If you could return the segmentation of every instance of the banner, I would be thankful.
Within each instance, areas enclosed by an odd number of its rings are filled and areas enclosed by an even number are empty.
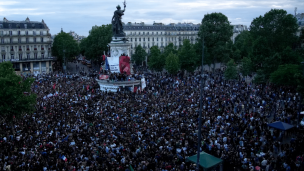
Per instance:
[[[99,79],[101,80],[105,80],[109,78],[109,75],[99,75]]]
[[[141,81],[141,89],[142,87],[141,91],[142,90],[146,87],[146,83],[145,78],[142,78]]]
[[[119,62],[120,72],[121,73],[126,73],[128,75],[132,74],[130,72],[130,57],[126,56],[120,56]]]
[[[108,65],[109,63],[110,70],[112,73],[115,72],[119,72],[119,59],[114,57],[107,57]]]
[[[117,92],[117,91],[119,87],[118,86],[104,85],[99,84],[100,86],[100,90],[102,91],[106,91]]]

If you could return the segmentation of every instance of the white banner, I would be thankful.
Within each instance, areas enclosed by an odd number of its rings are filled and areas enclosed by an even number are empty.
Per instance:
[[[146,83],[145,78],[142,78],[141,81],[141,89],[142,87],[141,91],[142,90],[146,87]]]
[[[119,87],[118,86],[106,85],[99,84],[100,86],[100,90],[102,91],[106,91],[117,92],[117,91]]]
[[[115,57],[107,57],[108,62],[110,69],[110,70],[112,73],[115,72],[120,72],[119,67],[119,58]]]

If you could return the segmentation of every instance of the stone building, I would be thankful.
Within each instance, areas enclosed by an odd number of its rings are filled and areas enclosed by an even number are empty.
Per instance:
[[[43,20],[40,22],[32,21],[28,18],[24,21],[14,21],[8,20],[4,17],[3,21],[0,21],[0,45],[1,51],[0,62],[7,61],[11,61],[15,70],[17,74],[25,74],[30,73],[34,74],[43,73],[47,73],[52,72],[52,61],[57,60],[51,56],[51,46],[52,42],[51,35],[48,27]]]
[[[145,52],[149,53],[149,48],[155,45],[159,47],[162,52],[166,46],[171,43],[178,47],[182,44],[184,39],[189,39],[191,43],[195,43],[197,39],[197,34],[199,30],[200,24],[186,23],[176,23],[178,24],[173,23],[166,25],[162,23],[147,24],[143,23],[132,23],[130,22],[124,25],[124,30],[131,44],[131,54],[135,53],[135,47],[140,45],[147,51]]]

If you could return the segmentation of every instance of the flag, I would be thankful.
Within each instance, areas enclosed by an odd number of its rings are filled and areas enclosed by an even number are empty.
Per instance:
[[[88,84],[86,88],[87,88],[88,91],[89,89],[89,85]]]
[[[137,87],[134,87],[134,92],[138,91],[137,90]]]
[[[118,120],[119,118],[118,113],[116,116]]]
[[[55,91],[56,84],[57,83],[54,83],[53,88]]]
[[[66,162],[67,162],[67,159],[63,154],[60,158]]]
[[[130,164],[130,170],[133,171],[134,171],[134,170]]]

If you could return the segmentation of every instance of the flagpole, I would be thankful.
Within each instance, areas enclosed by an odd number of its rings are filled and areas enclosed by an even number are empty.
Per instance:
[[[200,165],[199,166],[200,160],[200,155],[201,139],[201,135],[202,119],[202,113],[203,97],[203,93],[204,89],[203,84],[204,86],[203,71],[203,67],[204,51],[204,37],[203,35],[202,48],[202,58],[201,75],[201,79],[200,96],[200,104],[199,115],[199,119],[198,136],[198,145],[197,149],[198,147],[197,154],[197,164],[196,162],[197,171],[199,171]]]

